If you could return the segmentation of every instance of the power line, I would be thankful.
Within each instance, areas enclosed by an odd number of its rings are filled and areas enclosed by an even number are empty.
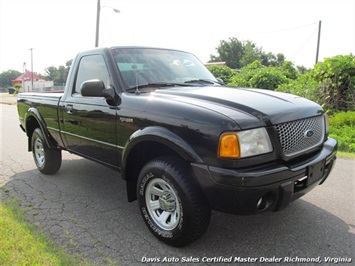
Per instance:
[[[301,46],[290,58],[292,60],[294,56],[296,56],[302,49],[303,51],[303,49],[306,45],[311,39],[317,30],[316,28],[310,35],[307,39]]]
[[[266,31],[250,32],[237,32],[234,34],[269,34],[285,32],[292,31],[308,27],[312,26],[318,23],[316,22],[314,22],[309,24],[298,26],[297,26],[290,28],[274,30],[270,31]]]

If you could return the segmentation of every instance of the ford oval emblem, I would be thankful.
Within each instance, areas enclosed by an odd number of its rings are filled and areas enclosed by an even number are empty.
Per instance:
[[[309,138],[313,136],[314,132],[311,130],[306,130],[304,134],[305,136]]]

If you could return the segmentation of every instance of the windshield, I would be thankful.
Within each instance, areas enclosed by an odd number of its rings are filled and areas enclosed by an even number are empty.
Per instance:
[[[128,88],[132,88],[147,85],[145,84],[161,83],[182,84],[186,82],[200,80],[209,80],[217,82],[215,78],[195,56],[189,53],[172,50],[149,48],[114,48],[113,53],[114,59],[120,71],[123,81]]]

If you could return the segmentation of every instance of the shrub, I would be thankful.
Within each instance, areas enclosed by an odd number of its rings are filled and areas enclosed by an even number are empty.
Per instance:
[[[22,86],[19,84],[15,84],[14,87],[16,91],[15,90],[15,94],[18,94],[21,90]]]
[[[238,74],[233,77],[229,85],[233,86],[246,87],[251,87],[249,81],[253,76],[259,69],[265,67],[263,66],[262,66],[260,61],[257,60],[252,63],[242,68]]]
[[[295,80],[290,80],[289,83],[285,83],[278,86],[277,91],[289,93],[303,97],[314,101],[322,105],[321,101],[319,99],[319,93],[317,89],[319,82],[315,81],[311,73],[307,73],[302,75],[301,75]]]
[[[327,109],[333,111],[349,111],[355,109],[355,57],[352,55],[340,55],[330,58],[325,58],[324,62],[320,62],[315,65],[313,72],[314,79],[319,82],[319,98],[325,107]]]
[[[331,113],[342,111],[350,111],[355,109],[355,57],[351,55],[344,56],[340,55],[332,58],[325,58],[324,62],[320,62],[315,65],[314,69],[304,75],[300,75],[297,79],[286,84],[282,84],[278,86],[277,91],[292,93],[312,100],[323,106],[324,109]]]
[[[330,136],[338,140],[338,148],[340,151],[351,152],[355,152],[355,111],[351,112],[340,112],[330,116]]]
[[[213,75],[217,78],[219,78],[223,80],[225,84],[229,84],[234,76],[237,75],[236,71],[233,70],[227,66],[223,66],[211,65],[213,66],[209,66],[208,68]]]
[[[265,89],[274,90],[280,85],[283,84],[288,83],[288,79],[283,73],[281,70],[275,67],[269,67],[267,68],[262,68],[257,71],[251,78],[249,81],[250,87]]]
[[[231,85],[243,87],[256,88],[260,88],[264,89],[275,90],[279,85],[284,84],[289,82],[289,78],[284,74],[289,73],[287,69],[283,69],[282,67],[266,67],[261,64],[260,61],[254,61],[254,62],[245,67],[241,69],[240,73],[232,78]]]

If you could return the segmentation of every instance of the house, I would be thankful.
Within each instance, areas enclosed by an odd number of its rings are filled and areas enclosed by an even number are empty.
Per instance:
[[[26,71],[26,72],[22,74],[18,77],[16,79],[12,80],[12,84],[13,86],[17,84],[21,85],[22,89],[21,91],[24,92],[38,91],[42,91],[46,88],[51,87],[53,87],[53,81],[46,81],[34,73],[29,71]],[[33,78],[33,82],[32,84],[32,80]],[[33,83],[33,87],[32,89],[32,85]]]

